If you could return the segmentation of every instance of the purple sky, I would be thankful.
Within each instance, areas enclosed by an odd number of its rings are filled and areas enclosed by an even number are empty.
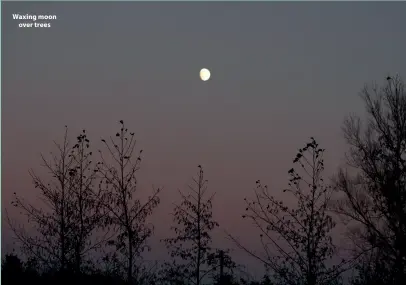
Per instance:
[[[244,210],[243,197],[251,195],[257,178],[267,183],[277,195],[288,182],[287,171],[297,150],[313,135],[326,150],[327,176],[342,162],[345,148],[340,129],[344,116],[354,111],[362,115],[362,104],[357,95],[363,84],[377,79],[380,83],[388,73],[406,76],[405,52],[406,3],[317,3],[229,3],[139,3],[135,2],[73,3],[42,3],[2,2],[2,61],[2,208],[9,207],[12,192],[16,191],[31,199],[35,196],[28,172],[30,167],[41,173],[39,154],[51,151],[52,141],[62,139],[64,125],[69,125],[73,139],[83,127],[87,130],[95,148],[99,148],[100,137],[114,134],[121,118],[136,135],[140,146],[145,152],[140,179],[145,191],[150,191],[151,185],[164,186],[161,205],[153,218],[156,225],[155,241],[167,235],[170,218],[171,203],[178,200],[177,188],[184,189],[200,163],[205,167],[210,189],[216,192],[214,214],[221,226],[255,247],[257,235],[247,234],[250,225],[239,219]],[[13,13],[55,14],[58,18],[49,29],[20,29],[12,18]],[[207,83],[199,80],[199,70],[204,67],[211,69],[212,77]],[[3,222],[3,251],[11,248],[11,237]],[[217,244],[230,245],[219,232]]]

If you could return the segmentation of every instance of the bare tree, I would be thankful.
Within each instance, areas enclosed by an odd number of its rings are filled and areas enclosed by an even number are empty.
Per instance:
[[[270,194],[267,185],[263,186],[259,180],[256,182],[255,199],[247,201],[246,214],[242,217],[249,219],[261,232],[260,237],[264,254],[257,254],[243,246],[237,239],[231,237],[237,244],[241,248],[261,262],[271,271],[276,282],[282,284],[297,285],[301,284],[312,285],[331,284],[338,283],[341,271],[339,266],[327,266],[335,251],[330,234],[331,230],[335,225],[328,212],[327,206],[329,203],[332,189],[325,185],[322,176],[324,168],[323,155],[324,151],[319,146],[313,138],[304,148],[300,149],[293,163],[299,166],[289,170],[290,179],[289,188],[282,191],[290,193],[297,204],[293,207],[287,205]]]
[[[212,219],[212,202],[214,194],[207,196],[207,181],[204,177],[204,173],[202,168],[199,164],[199,170],[197,178],[193,178],[193,186],[188,186],[189,190],[188,194],[179,191],[182,200],[179,206],[175,204],[174,213],[174,225],[172,228],[176,236],[164,240],[170,252],[171,257],[174,258],[172,264],[166,264],[164,272],[164,278],[166,283],[175,284],[191,284],[198,285],[202,284],[202,280],[214,271],[219,265],[218,252],[211,246],[212,240],[211,233],[213,229],[219,226],[217,222]],[[227,262],[229,260],[227,255]]]
[[[354,245],[354,256],[362,256],[360,267],[361,280],[372,279],[383,284],[402,284],[406,277],[406,160],[406,99],[403,81],[398,77],[394,78],[388,77],[386,83],[383,87],[379,87],[375,84],[371,87],[367,86],[362,90],[361,95],[366,107],[367,115],[364,125],[359,117],[353,116],[346,120],[343,129],[346,140],[350,147],[348,155],[349,170],[342,169],[338,175],[337,186],[344,197],[336,203],[335,209],[349,225],[349,236],[352,240]]]
[[[51,176],[49,180],[42,179],[31,170],[30,173],[35,187],[40,190],[39,197],[42,207],[27,201],[15,193],[15,198],[12,204],[19,209],[34,227],[27,232],[24,226],[18,226],[8,218],[8,222],[26,254],[31,258],[35,259],[48,269],[56,269],[60,271],[70,270],[80,274],[85,261],[90,263],[91,259],[87,258],[90,252],[102,244],[99,240],[95,240],[94,233],[103,226],[102,220],[103,216],[101,209],[101,197],[92,185],[96,177],[95,171],[90,160],[91,152],[89,151],[90,145],[84,130],[77,138],[77,143],[73,145],[69,143],[67,127],[62,144],[55,143],[58,150],[57,154],[52,154],[52,162],[47,161],[44,156],[41,156],[43,165]]]
[[[90,142],[84,130],[77,138],[77,142],[73,147],[70,157],[73,157],[73,166],[70,170],[69,174],[74,180],[71,196],[72,203],[74,204],[75,210],[72,215],[72,228],[73,264],[73,268],[76,273],[81,273],[84,261],[90,262],[91,260],[85,258],[91,251],[100,248],[106,240],[110,233],[106,230],[105,223],[105,212],[102,206],[104,204],[102,193],[94,184],[97,178],[97,171],[91,159],[92,155],[92,151],[90,151]]]
[[[66,127],[63,143],[59,144],[55,142],[58,151],[56,155],[51,153],[53,160],[48,162],[45,157],[41,155],[44,168],[51,174],[49,181],[43,180],[31,170],[30,172],[35,188],[39,189],[39,195],[40,199],[43,203],[43,207],[38,206],[31,202],[27,201],[16,193],[12,205],[19,209],[21,214],[26,216],[29,223],[33,223],[33,229],[30,229],[31,234],[26,231],[24,226],[18,225],[12,221],[7,214],[7,220],[17,239],[21,244],[21,248],[28,256],[36,258],[44,267],[63,271],[67,269],[72,246],[70,238],[72,230],[73,214],[75,210],[71,199],[74,186],[74,178],[69,174],[75,162],[71,156],[72,147],[69,142],[68,137],[68,131]]]
[[[152,195],[148,197],[146,202],[142,202],[139,193],[136,174],[140,166],[142,149],[137,157],[135,152],[136,142],[134,137],[134,133],[129,133],[122,120],[120,122],[121,127],[114,137],[110,137],[108,142],[102,139],[110,159],[104,156],[100,150],[101,160],[98,164],[98,171],[102,178],[101,187],[104,192],[105,201],[104,206],[109,211],[109,221],[117,233],[114,239],[111,239],[108,244],[114,246],[117,252],[121,254],[121,258],[115,254],[111,257],[120,264],[120,267],[125,269],[125,273],[127,277],[127,281],[131,283],[139,277],[138,271],[141,269],[141,265],[137,263],[137,259],[141,258],[141,254],[145,249],[149,249],[147,241],[153,232],[153,226],[147,223],[147,219],[152,213],[159,203],[159,199],[158,194],[161,189],[154,189]]]

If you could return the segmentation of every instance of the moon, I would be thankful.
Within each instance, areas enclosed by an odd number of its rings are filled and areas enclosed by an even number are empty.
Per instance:
[[[204,68],[200,70],[200,76],[201,80],[206,81],[210,79],[211,74],[209,70],[205,68]]]

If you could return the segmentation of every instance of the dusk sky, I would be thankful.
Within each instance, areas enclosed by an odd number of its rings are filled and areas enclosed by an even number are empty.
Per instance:
[[[406,75],[406,3],[337,3],[242,2],[204,3],[148,3],[126,2],[50,3],[2,2],[2,209],[10,209],[11,194],[16,191],[32,200],[36,196],[28,172],[31,167],[41,174],[40,153],[47,155],[52,149],[53,141],[62,139],[64,126],[68,125],[73,140],[82,129],[86,129],[95,149],[101,148],[100,138],[115,134],[120,119],[124,120],[128,128],[136,133],[139,147],[144,150],[143,165],[139,178],[146,197],[154,186],[164,186],[161,205],[152,218],[156,227],[155,242],[168,235],[172,203],[180,200],[176,189],[186,189],[186,185],[197,172],[197,164],[203,164],[210,188],[215,194],[214,215],[222,229],[234,234],[247,244],[255,247],[258,236],[246,230],[251,226],[240,218],[245,209],[243,198],[252,195],[256,179],[262,179],[277,196],[288,182],[288,173],[297,150],[313,135],[326,151],[326,176],[332,175],[338,166],[344,162],[345,143],[340,129],[345,116],[353,112],[362,115],[363,106],[358,94],[363,85],[375,80],[382,83],[388,74]],[[12,13],[55,14],[58,19],[51,22],[51,28],[18,28],[18,21],[12,19]],[[3,221],[3,252],[11,248],[11,236]],[[199,79],[199,70],[204,67],[211,70],[213,76],[206,83]],[[231,246],[220,230],[216,242],[225,246]]]

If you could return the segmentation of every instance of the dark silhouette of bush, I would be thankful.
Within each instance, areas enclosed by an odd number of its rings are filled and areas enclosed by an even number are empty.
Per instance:
[[[12,254],[7,254],[3,260],[2,263],[2,282],[4,282],[4,284],[21,284],[23,280],[24,271],[24,267],[23,263],[16,255]]]

